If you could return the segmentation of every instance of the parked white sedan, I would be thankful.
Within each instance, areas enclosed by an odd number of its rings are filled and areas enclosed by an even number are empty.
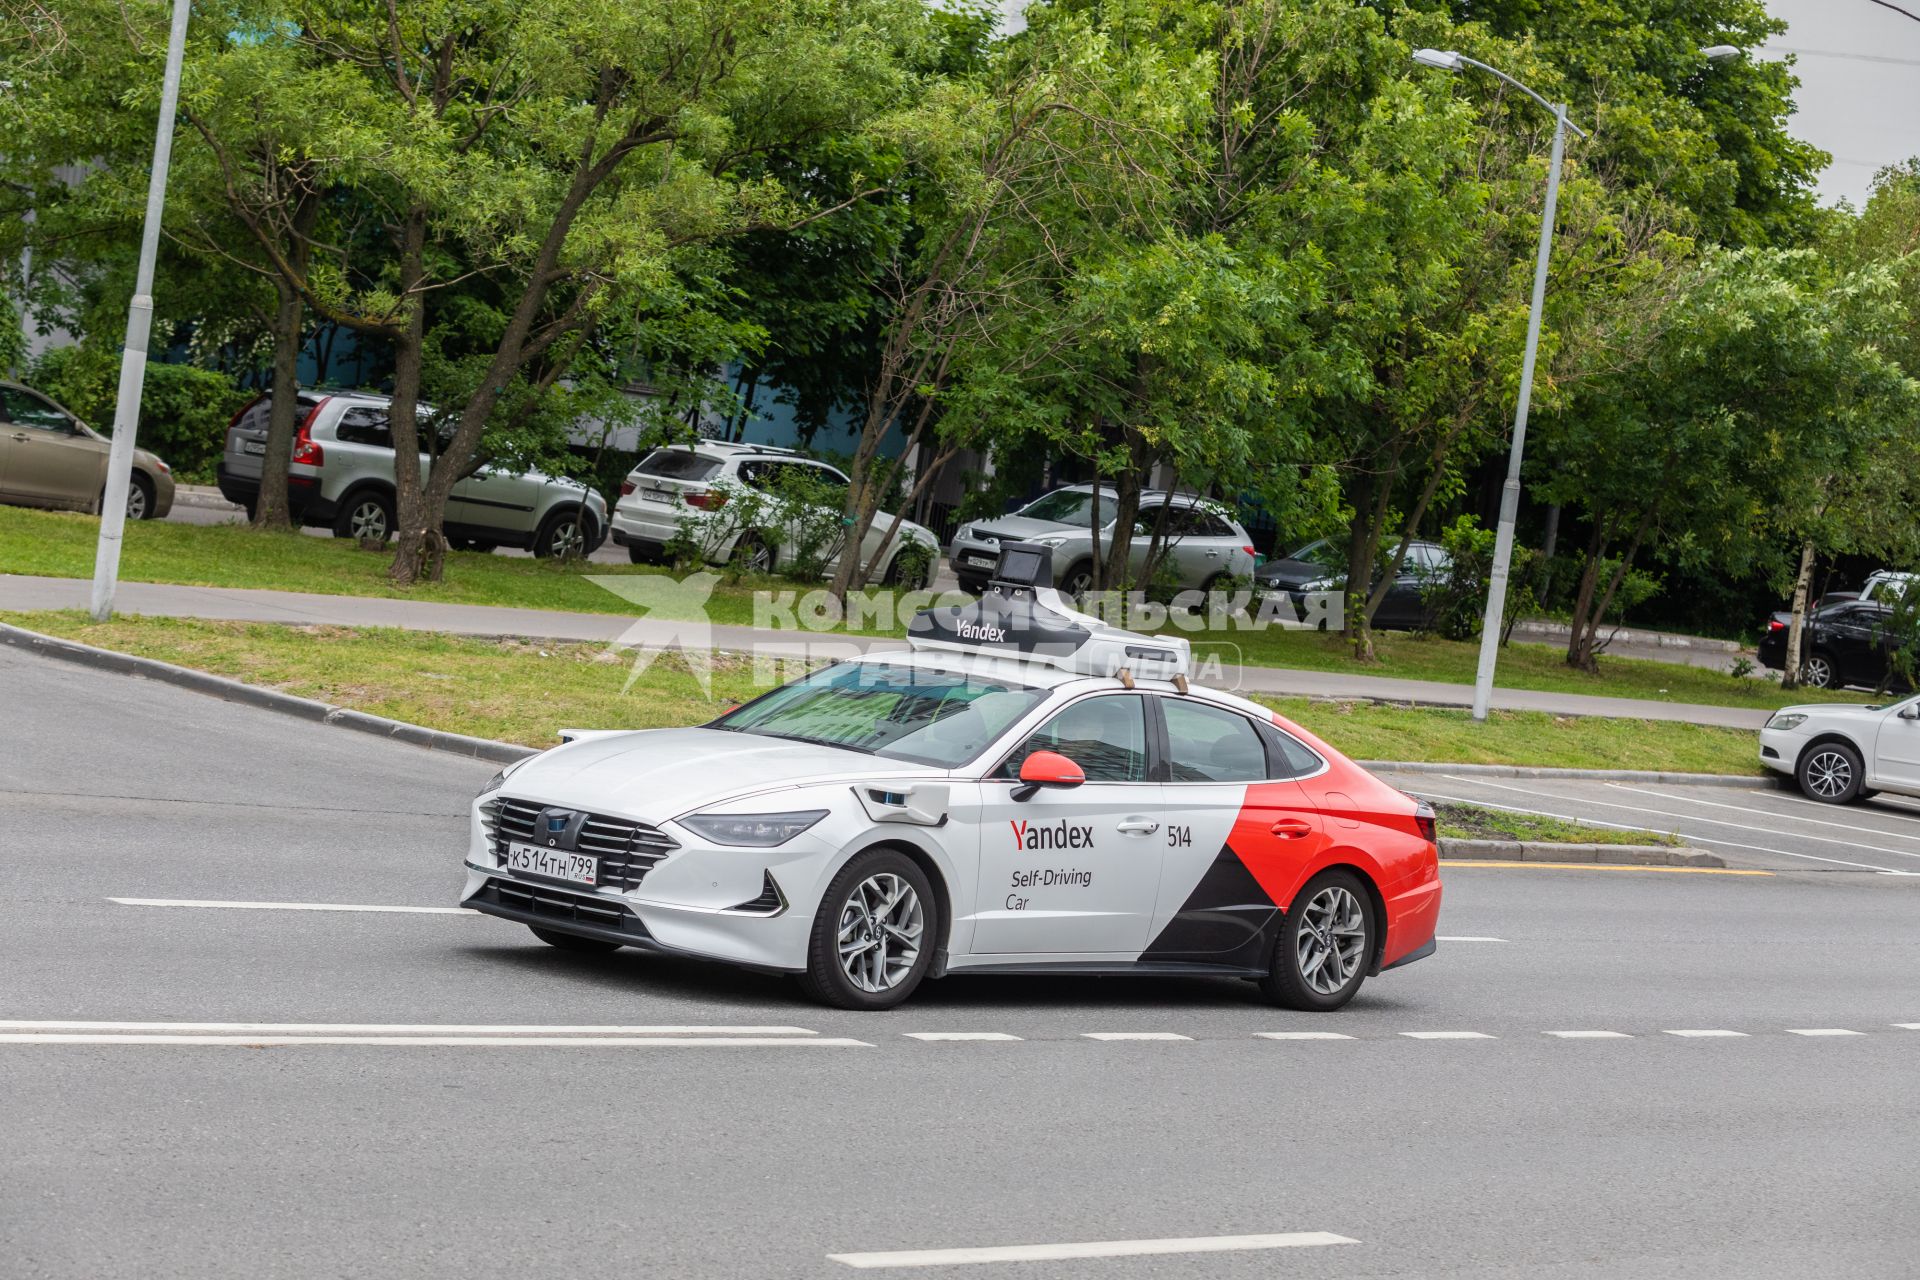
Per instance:
[[[1909,696],[1898,701],[1878,705],[1818,704],[1787,707],[1775,713],[1760,733],[1760,760],[1767,768],[1792,776],[1808,798],[1840,805],[1884,791],[1920,797],[1920,696]]]

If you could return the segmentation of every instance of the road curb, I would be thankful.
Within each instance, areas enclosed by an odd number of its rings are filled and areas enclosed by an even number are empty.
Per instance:
[[[0,643],[90,668],[152,680],[280,714],[399,741],[420,747],[497,763],[509,763],[538,753],[523,746],[438,730],[253,685],[157,660],[121,653],[0,623]]]
[[[1361,766],[1371,771],[1413,774],[1447,774],[1463,776],[1608,781],[1625,781],[1725,787],[1750,787],[1770,782],[1766,775],[1730,775],[1638,770],[1586,770],[1566,768],[1420,762],[1360,761]]]
[[[216,487],[202,486],[176,485],[174,504],[179,506],[240,512],[243,508],[225,498]]]
[[[1438,842],[1442,859],[1478,861],[1514,861],[1552,863],[1592,863],[1598,865],[1619,865],[1724,868],[1727,863],[1720,857],[1687,847],[1559,843],[1539,841],[1507,841],[1443,837]]]

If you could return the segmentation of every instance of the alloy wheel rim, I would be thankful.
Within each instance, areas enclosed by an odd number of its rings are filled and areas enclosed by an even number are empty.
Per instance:
[[[892,989],[907,977],[919,958],[924,930],[924,914],[916,890],[900,876],[882,872],[866,879],[849,895],[840,912],[837,936],[839,961],[848,980],[860,991],[878,993]]]
[[[1366,954],[1366,927],[1364,911],[1356,897],[1347,889],[1337,885],[1325,887],[1306,904],[1296,936],[1296,963],[1301,978],[1317,993],[1328,997],[1342,990],[1360,969]]]
[[[1809,760],[1807,771],[1808,787],[1817,795],[1828,798],[1836,797],[1844,793],[1851,784],[1853,775],[1852,765],[1844,756],[1834,751],[1822,751]]]
[[[551,543],[554,555],[563,558],[574,554],[583,545],[583,538],[578,522],[566,521],[557,526]]]
[[[1818,688],[1826,688],[1831,677],[1831,671],[1827,662],[1820,658],[1810,658],[1805,665],[1805,683]]]
[[[126,516],[130,519],[144,519],[147,507],[146,494],[138,484],[131,484],[128,491]]]
[[[356,538],[385,538],[387,531],[387,522],[384,510],[377,503],[366,502],[356,508],[350,520],[350,528]]]

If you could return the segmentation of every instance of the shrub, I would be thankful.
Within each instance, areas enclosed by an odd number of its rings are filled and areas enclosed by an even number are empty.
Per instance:
[[[136,442],[168,463],[178,480],[190,483],[212,483],[229,421],[251,395],[223,374],[189,365],[147,363]],[[102,345],[87,343],[48,351],[36,361],[26,381],[65,406],[101,434],[111,436],[119,375],[119,355]]]
[[[716,562],[723,547],[735,545],[734,566],[740,559],[737,540],[754,539],[776,552],[775,573],[800,581],[820,579],[844,543],[844,527],[839,488],[792,469],[768,489],[729,480],[717,481],[709,491],[709,506],[702,508],[681,507],[685,514],[665,550],[678,565],[696,565]]]

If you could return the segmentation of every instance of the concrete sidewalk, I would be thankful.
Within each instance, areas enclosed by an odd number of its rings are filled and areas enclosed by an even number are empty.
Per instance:
[[[507,636],[566,642],[605,643],[624,636],[630,643],[672,643],[682,625],[624,616],[265,590],[122,582],[117,587],[116,608],[124,614],[321,625],[376,626],[481,636]],[[1442,706],[1471,706],[1472,686],[1348,673],[1248,666],[1240,668],[1240,691],[1273,695],[1380,700]],[[1493,701],[1497,708],[1575,715],[1646,719],[1758,730],[1771,713],[1762,710],[1496,688]],[[715,625],[711,630],[713,646],[722,650],[837,655],[904,649],[901,640]],[[0,611],[88,608],[90,585],[88,580],[0,575]]]

